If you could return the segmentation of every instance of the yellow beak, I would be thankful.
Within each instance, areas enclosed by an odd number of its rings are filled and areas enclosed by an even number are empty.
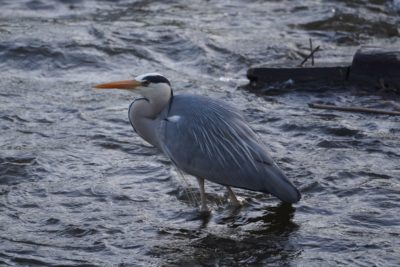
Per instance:
[[[127,90],[134,89],[141,85],[141,82],[134,80],[124,80],[120,81],[117,81],[108,83],[104,83],[93,86],[98,89],[123,89]]]

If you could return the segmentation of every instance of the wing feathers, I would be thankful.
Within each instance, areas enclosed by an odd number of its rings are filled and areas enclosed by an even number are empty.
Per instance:
[[[264,147],[257,139],[256,134],[249,128],[241,114],[237,110],[221,101],[199,96],[187,95],[179,95],[174,97],[173,103],[166,117],[179,116],[179,121],[168,121],[162,120],[162,126],[160,130],[160,142],[164,151],[173,161],[177,166],[188,173],[198,177],[202,177],[220,184],[234,186],[272,194],[286,202],[294,203],[300,199],[300,193],[273,161]]]

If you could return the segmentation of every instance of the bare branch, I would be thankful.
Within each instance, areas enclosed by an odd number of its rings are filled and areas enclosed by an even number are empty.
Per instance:
[[[392,115],[396,115],[400,116],[400,112],[396,111],[388,111],[384,110],[367,108],[361,107],[343,107],[332,105],[310,103],[307,105],[311,108],[322,109],[333,110],[351,112],[357,112],[368,113],[377,114]]]
[[[300,64],[299,66],[302,67],[307,60],[311,57],[313,57],[314,53],[318,51],[320,48],[320,46],[318,46],[312,51],[311,52],[307,57],[304,58],[304,59]]]

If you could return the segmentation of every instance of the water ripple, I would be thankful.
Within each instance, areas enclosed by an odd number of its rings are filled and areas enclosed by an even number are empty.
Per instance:
[[[246,69],[251,65],[292,61],[298,64],[307,53],[309,36],[322,48],[316,58],[317,62],[349,61],[358,44],[399,45],[398,15],[387,0],[332,1],[320,4],[313,1],[209,1],[205,4],[198,1],[90,1],[72,0],[53,1],[31,0],[16,1],[4,0],[0,21],[0,229],[0,266],[197,266],[285,265],[318,266],[323,265],[398,266],[400,233],[398,220],[399,198],[399,144],[400,122],[398,117],[376,116],[309,109],[307,103],[317,101],[342,105],[356,105],[398,110],[398,97],[329,87],[305,88],[284,90],[276,85],[264,88],[265,92],[275,91],[274,95],[258,96],[239,89],[244,82]],[[241,208],[230,206],[224,186],[205,182],[212,213],[208,215],[197,212],[200,197],[196,180],[179,172],[172,163],[134,133],[127,118],[127,109],[134,96],[126,92],[90,90],[93,84],[110,80],[127,79],[139,73],[160,71],[170,78],[176,94],[184,92],[207,95],[226,100],[242,110],[279,165],[301,190],[304,198],[294,206],[282,205],[276,198],[261,193],[234,189],[245,202]]]

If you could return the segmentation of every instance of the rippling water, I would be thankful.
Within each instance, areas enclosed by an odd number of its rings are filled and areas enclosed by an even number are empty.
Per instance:
[[[316,61],[349,61],[359,44],[400,45],[398,2],[385,0],[321,1],[84,1],[79,0],[41,1],[20,1],[2,0],[0,15],[0,265],[43,266],[155,266],[276,265],[325,266],[329,265],[396,266],[400,265],[400,122],[399,117],[366,115],[308,109],[307,102],[317,101],[391,108],[398,106],[398,97],[365,93],[347,88],[339,90],[302,90],[262,97],[237,89],[246,82],[245,75],[247,67],[268,62],[300,61],[307,51],[309,37],[323,48]],[[181,176],[167,159],[133,133],[127,118],[127,108],[134,97],[124,92],[97,92],[90,89],[94,83],[126,78],[152,71],[162,72],[172,81],[175,91],[206,95],[226,100],[243,110],[252,126],[268,146],[275,159],[302,192],[303,198],[297,205],[288,206],[267,195],[237,189],[237,193],[248,201],[240,210],[234,210],[226,203],[223,187],[211,183],[205,184],[213,213],[208,217],[200,216],[197,207],[199,196],[194,178]]]

